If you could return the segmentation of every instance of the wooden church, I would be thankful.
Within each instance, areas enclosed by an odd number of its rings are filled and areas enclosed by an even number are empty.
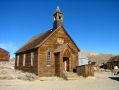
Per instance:
[[[78,52],[80,51],[78,47],[67,32],[63,26],[63,14],[60,10],[59,7],[57,7],[56,12],[53,14],[54,18],[53,28],[45,32],[34,37],[30,40],[21,48],[15,53],[16,58],[15,61],[15,69],[17,69],[28,72],[34,73],[39,76],[61,76],[66,72],[74,72],[72,71],[76,70],[76,66],[78,65]]]

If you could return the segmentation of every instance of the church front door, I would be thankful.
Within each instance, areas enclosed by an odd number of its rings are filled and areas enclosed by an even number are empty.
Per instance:
[[[69,72],[69,57],[63,57],[64,68],[64,72],[65,71]]]

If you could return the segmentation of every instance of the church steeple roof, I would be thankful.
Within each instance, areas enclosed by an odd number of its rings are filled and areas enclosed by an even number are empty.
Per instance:
[[[61,10],[60,9],[58,5],[55,12],[53,15],[53,16],[57,13],[61,13],[62,14]]]
[[[59,26],[63,26],[63,13],[60,11],[59,6],[57,6],[56,11],[53,15],[54,17],[53,29],[55,29],[59,27]]]

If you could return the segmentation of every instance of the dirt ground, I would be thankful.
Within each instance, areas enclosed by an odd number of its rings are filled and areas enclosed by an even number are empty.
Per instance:
[[[70,81],[60,79],[54,80],[50,80],[42,81],[38,80],[34,81],[30,82],[32,81],[15,80],[0,80],[0,90],[119,90],[119,75],[117,76],[115,76],[108,72],[96,72],[95,75],[95,77],[83,78],[82,78],[79,80],[68,80]]]

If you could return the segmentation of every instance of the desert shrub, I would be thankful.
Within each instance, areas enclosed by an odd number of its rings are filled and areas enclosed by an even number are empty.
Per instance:
[[[26,72],[18,71],[17,71],[16,75],[17,73],[17,79],[24,80],[33,81],[39,78],[37,77],[39,76],[34,75],[36,74]]]
[[[32,81],[38,79],[38,78],[39,77],[34,74],[30,73],[26,73],[26,80]]]
[[[12,79],[15,79],[14,72],[13,73],[14,70],[3,68],[5,69],[0,69],[0,79],[4,80],[3,79],[9,80]]]
[[[17,79],[24,80],[33,81],[39,78],[37,77],[39,76],[34,75],[36,74],[31,73],[23,72],[19,70],[15,70],[12,65],[11,66],[8,62],[7,64],[0,64],[0,79],[4,80],[3,79],[9,80],[12,79]]]

